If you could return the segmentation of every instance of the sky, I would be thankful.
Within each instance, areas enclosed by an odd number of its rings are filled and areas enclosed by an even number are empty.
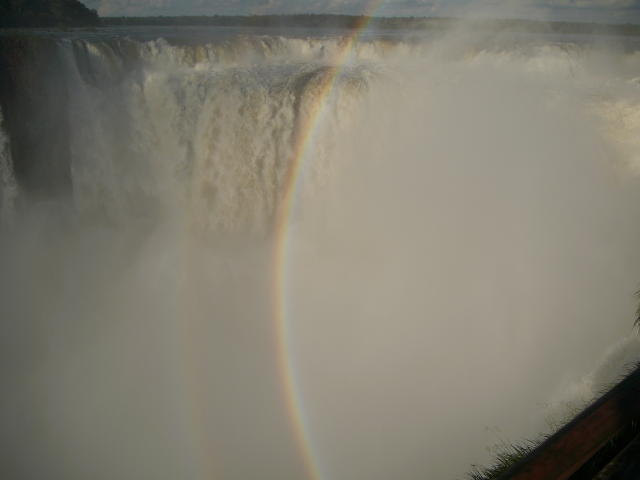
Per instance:
[[[385,0],[377,13],[378,16],[442,16],[465,17],[516,18],[557,21],[573,21],[607,23],[640,23],[640,0]],[[84,0],[85,5],[98,11],[101,16],[217,15],[284,14],[301,13],[362,14],[370,11],[369,5],[376,0]]]

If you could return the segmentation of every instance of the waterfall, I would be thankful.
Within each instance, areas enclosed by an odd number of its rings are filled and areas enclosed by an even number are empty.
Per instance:
[[[41,33],[21,63],[0,60],[0,73],[10,87],[1,91],[0,182],[2,217],[0,243],[0,477],[9,479],[124,478],[147,479],[449,479],[463,476],[469,464],[487,462],[486,445],[533,436],[546,428],[547,405],[578,404],[614,378],[640,351],[640,340],[632,334],[640,269],[640,136],[640,58],[635,47],[601,44],[578,37],[371,34],[356,42],[346,33],[281,32],[271,35],[236,29],[142,31],[115,29],[85,35]]]

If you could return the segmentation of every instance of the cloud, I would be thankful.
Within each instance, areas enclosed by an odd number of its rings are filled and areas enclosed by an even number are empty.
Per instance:
[[[443,2],[437,15],[446,16],[484,18],[513,18],[554,21],[590,22],[605,23],[636,23],[640,21],[640,0],[470,0],[458,2]]]
[[[522,1],[508,0],[505,2],[501,2],[503,6],[512,5],[520,6],[520,11],[525,15],[531,17],[541,17],[548,20],[577,21],[612,23],[638,22],[640,18],[640,0],[528,0]]]
[[[427,16],[435,14],[441,7],[441,3],[436,1],[414,0],[399,0],[387,2],[384,6],[381,13],[389,12],[389,14],[400,16]]]
[[[559,8],[577,8],[600,9],[608,10],[609,9],[640,9],[640,1],[636,0],[532,0],[528,3],[544,7]]]

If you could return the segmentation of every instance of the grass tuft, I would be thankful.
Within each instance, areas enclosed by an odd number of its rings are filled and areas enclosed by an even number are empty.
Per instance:
[[[547,423],[553,433],[547,434],[541,434],[535,439],[525,439],[518,443],[512,443],[505,440],[498,435],[500,442],[489,449],[493,457],[491,465],[487,467],[480,465],[472,464],[469,471],[466,475],[467,480],[494,480],[529,454],[548,438],[570,421],[605,393],[615,386],[617,382],[604,386],[592,400],[584,403],[582,409],[565,403],[565,418],[560,421],[548,419]],[[571,480],[590,480],[603,468],[634,438],[640,433],[640,419],[636,419],[617,434],[588,461],[568,478]],[[626,373],[621,376],[620,381],[640,366],[640,361],[629,364],[625,369]],[[640,306],[635,325],[640,331]],[[640,299],[640,291],[637,295]]]
[[[496,479],[532,451],[546,439],[547,435],[541,435],[540,438],[532,440],[526,439],[518,443],[512,444],[503,440],[489,449],[493,455],[492,466],[486,467],[481,465],[471,464],[470,471],[466,474],[467,480],[485,480]]]

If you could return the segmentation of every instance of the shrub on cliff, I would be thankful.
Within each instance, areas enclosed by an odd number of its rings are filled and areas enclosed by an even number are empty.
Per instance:
[[[96,10],[88,8],[77,0],[0,0],[0,27],[4,28],[11,27],[70,27],[93,26],[99,25],[99,18]]]

